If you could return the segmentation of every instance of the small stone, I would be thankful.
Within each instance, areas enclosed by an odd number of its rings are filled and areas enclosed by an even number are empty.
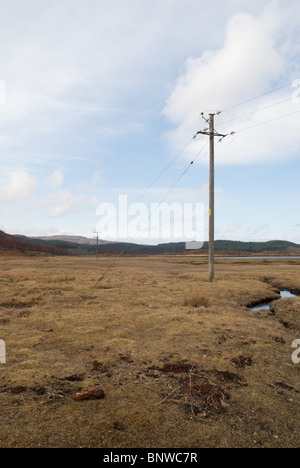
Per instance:
[[[73,396],[73,400],[75,401],[79,401],[86,400],[94,398],[96,399],[100,399],[104,398],[105,395],[103,390],[102,388],[99,388],[85,392],[77,393]]]

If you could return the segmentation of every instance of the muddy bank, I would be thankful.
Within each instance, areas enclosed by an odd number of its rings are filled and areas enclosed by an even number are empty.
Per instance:
[[[264,282],[268,284],[273,287],[273,288],[278,290],[278,292],[285,290],[287,290],[292,294],[296,296],[300,296],[300,278],[298,274],[295,277],[295,275],[288,277],[290,276],[284,276],[280,279],[277,277],[264,277]]]
[[[249,309],[254,312],[265,311],[269,311],[269,313],[276,316],[276,317],[285,328],[296,330],[300,332],[300,304],[299,289],[293,288],[289,290],[286,289],[282,290],[278,289],[274,289],[274,293],[270,294],[269,297],[265,297],[263,300],[257,301],[249,306]]]
[[[256,302],[250,306],[251,311],[270,310],[270,305],[274,302],[274,298],[270,299],[265,299],[262,301]],[[275,300],[275,301],[280,300],[284,298],[297,298],[297,295],[294,294],[287,290],[282,290],[284,291],[279,291],[279,295]]]
[[[295,330],[300,332],[300,298],[285,298],[278,301],[275,301],[270,304],[270,310],[283,325],[287,328]]]
[[[269,309],[270,304],[274,301],[277,301],[281,299],[280,290],[275,290],[263,296],[262,296],[255,300],[248,303],[247,307],[252,310],[255,311],[255,310],[259,310],[262,308]]]

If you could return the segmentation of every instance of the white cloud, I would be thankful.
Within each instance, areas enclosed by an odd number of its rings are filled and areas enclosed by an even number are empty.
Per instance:
[[[96,170],[93,175],[92,179],[90,183],[90,185],[92,188],[100,186],[99,185],[101,180],[102,174],[103,173],[99,170]]]
[[[188,58],[184,74],[179,77],[163,111],[176,128],[167,135],[174,146],[181,147],[202,128],[203,121],[199,121],[200,112],[211,112],[230,108],[239,102],[244,102],[269,90],[273,83],[282,80],[291,59],[287,53],[287,42],[281,43],[285,23],[290,19],[291,11],[278,9],[272,5],[257,17],[247,14],[235,14],[229,21],[226,28],[224,46],[216,50],[207,50],[198,58]],[[267,126],[257,127],[250,132],[238,135],[231,145],[223,148],[216,160],[219,164],[237,164],[262,161],[277,158],[286,158],[286,138],[289,133],[289,149],[292,153],[300,142],[300,135],[297,131],[297,116]],[[271,95],[262,100],[254,102],[216,118],[216,129],[223,133],[258,125],[270,119],[300,110],[292,101],[292,87],[284,95],[289,101],[281,106],[260,112],[254,109],[267,107],[282,99],[284,94]],[[218,122],[227,120],[250,111],[253,112],[251,116],[237,120],[226,126],[218,126]],[[194,143],[189,147],[189,153],[195,154],[203,144],[202,140]]]
[[[290,80],[300,78],[296,71],[299,61],[299,24],[300,2],[296,0],[277,1],[283,10],[272,7],[261,13],[270,0],[210,0],[112,0],[108,3],[101,0],[53,0],[47,3],[27,0],[21,8],[18,0],[2,1],[0,21],[0,86],[5,83],[5,104],[0,88],[0,167],[3,180],[0,192],[0,205],[6,224],[19,222],[16,233],[28,225],[28,231],[44,228],[65,231],[95,229],[97,200],[111,198],[117,202],[120,185],[134,185],[128,196],[132,202],[144,192],[134,186],[148,186],[167,161],[168,156],[160,135],[168,128],[160,113],[170,92],[165,114],[175,129],[169,135],[177,150],[182,148],[202,126],[199,117],[200,111],[215,108],[228,108]],[[227,164],[252,161],[267,161],[292,155],[299,146],[298,118],[292,118],[236,135],[231,144],[229,139],[216,148],[216,160]],[[297,104],[287,103],[238,120],[224,126],[220,123],[272,103],[277,94],[216,117],[216,129],[225,132],[250,126],[297,109]],[[194,192],[179,188],[171,192],[166,201],[207,201],[207,186],[197,193],[196,187],[207,180],[205,175],[192,179],[192,170],[182,180],[179,186],[195,187]],[[174,176],[170,169],[161,181],[162,188],[147,192],[146,203],[158,201],[167,193]],[[208,139],[203,136],[201,143],[196,142],[189,148],[193,157]],[[225,190],[217,199],[223,205],[230,193],[230,187],[222,180]],[[35,181],[29,174],[38,174],[39,192],[35,192]],[[9,176],[21,167],[27,176]],[[171,93],[168,82],[173,82],[182,73]],[[24,199],[28,210],[21,217]],[[178,172],[185,163],[178,161]],[[243,11],[251,14],[231,15]],[[190,56],[184,72],[182,66]],[[68,180],[64,180],[63,173],[68,174]],[[275,182],[274,192],[279,188]]]
[[[67,190],[60,189],[50,194],[43,202],[45,206],[51,207],[51,210],[49,214],[49,218],[62,218],[68,215],[82,216],[96,216],[96,209],[98,202],[98,198],[91,196],[88,191],[83,192],[79,194],[72,193],[71,191]]]
[[[18,171],[14,171],[10,173],[10,182],[0,187],[0,205],[5,205],[17,203],[21,203],[28,200],[33,193],[35,192],[37,185],[35,178],[31,176],[25,171],[20,170]]]
[[[61,190],[51,194],[47,198],[47,202],[52,208],[50,214],[50,218],[56,218],[63,217],[72,213],[76,213],[81,212],[84,206],[85,200],[83,196],[79,195],[75,195],[70,192],[66,190]]]
[[[59,188],[62,184],[64,179],[64,175],[59,171],[57,170],[53,172],[53,174],[49,177],[49,181],[52,188],[55,189]]]

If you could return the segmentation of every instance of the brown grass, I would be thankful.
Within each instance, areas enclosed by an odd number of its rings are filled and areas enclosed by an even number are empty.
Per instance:
[[[211,304],[209,297],[204,296],[197,293],[193,293],[190,295],[185,297],[184,304],[182,304],[186,307],[191,307],[198,308],[203,307],[208,308]]]
[[[95,284],[111,260],[82,258],[1,258],[0,339],[5,340],[7,348],[7,364],[1,365],[0,400],[1,429],[0,447],[246,447],[295,447],[299,445],[299,367],[291,362],[292,342],[299,337],[299,299],[288,299],[273,303],[270,312],[251,312],[246,306],[268,299],[278,299],[278,288],[300,291],[299,260],[217,260],[215,284],[208,283],[206,260],[198,257],[121,258],[96,289]],[[104,390],[105,399],[74,402],[73,394],[100,387]]]

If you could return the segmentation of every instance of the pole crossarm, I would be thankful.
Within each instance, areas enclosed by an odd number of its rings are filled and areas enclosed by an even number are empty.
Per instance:
[[[224,138],[229,135],[220,134],[216,132],[210,133],[212,132],[207,131],[203,130],[205,131],[201,131],[197,132],[195,136],[194,135],[194,139],[200,134],[210,136],[220,137]]]

